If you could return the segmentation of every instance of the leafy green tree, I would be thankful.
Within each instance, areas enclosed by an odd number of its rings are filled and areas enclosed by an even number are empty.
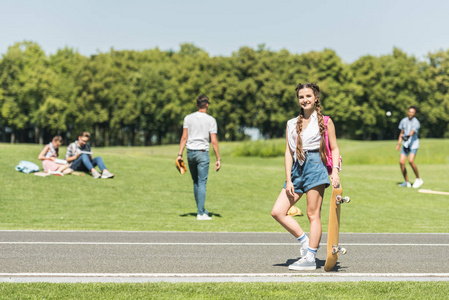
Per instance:
[[[397,123],[405,116],[408,105],[417,105],[422,126],[420,136],[449,137],[449,78],[449,51],[430,53],[427,61],[420,61],[395,48],[391,54],[378,57],[365,56],[350,64],[344,63],[332,49],[292,55],[288,50],[271,51],[261,44],[255,49],[243,46],[229,57],[211,57],[202,49],[190,43],[181,44],[179,51],[162,51],[157,48],[143,51],[111,51],[86,57],[70,48],[64,48],[47,57],[36,43],[26,41],[11,46],[0,61],[0,128],[3,138],[12,131],[11,142],[40,142],[54,134],[61,134],[74,139],[80,130],[87,130],[93,133],[92,143],[96,145],[145,145],[177,142],[181,134],[184,116],[197,110],[195,100],[199,94],[207,94],[211,100],[209,113],[217,119],[219,128],[218,137],[223,140],[241,140],[245,138],[244,128],[258,128],[266,138],[284,137],[286,121],[299,113],[299,107],[294,88],[298,83],[314,82],[320,85],[323,114],[331,115],[340,137],[364,139],[389,139],[397,137]],[[392,116],[385,115],[388,110]]]
[[[39,108],[36,112],[36,118],[40,120],[40,125],[51,133],[54,134],[60,135],[67,130],[67,124],[66,126],[68,107],[68,103],[58,98],[50,97],[46,98],[43,104]]]
[[[92,140],[95,145],[109,145],[110,141],[113,144],[134,144],[134,124],[138,117],[138,107],[135,95],[132,92],[133,86],[129,84],[132,73],[137,71],[136,54],[132,51],[114,51],[113,49],[108,53],[101,53],[91,57],[85,65],[76,75],[76,82],[78,89],[78,94],[73,105],[74,110],[73,112],[76,131],[84,130],[88,130],[95,133]],[[126,130],[122,130],[126,126],[131,126]]]
[[[136,93],[138,102],[141,110],[138,121],[140,125],[139,128],[143,131],[144,141],[144,145],[152,145],[153,136],[157,136],[157,141],[160,145],[170,125],[174,120],[170,117],[171,108],[176,108],[177,96],[173,82],[174,64],[168,64],[148,63],[143,65],[136,79]]]
[[[428,65],[423,66],[424,80],[427,84],[427,88],[423,91],[418,111],[420,120],[422,124],[422,132],[425,136],[434,137],[442,137],[449,138],[449,61],[449,50],[447,51],[441,51],[434,53],[430,53],[428,57],[429,61]]]
[[[50,95],[52,86],[55,76],[48,67],[48,60],[38,44],[31,42],[21,42],[9,47],[0,64],[0,85],[3,91],[3,96],[0,103],[2,120],[3,118],[6,126],[12,128],[11,141],[13,144],[16,140],[16,134],[21,133],[18,141],[26,141],[26,137],[25,133],[30,132],[35,135],[35,142],[42,141],[42,135],[40,125],[40,121],[36,114],[40,106],[46,98]]]
[[[76,105],[79,90],[75,80],[76,76],[88,62],[88,59],[72,49],[67,47],[58,51],[49,57],[49,68],[56,74],[50,97],[46,99],[43,105],[39,108],[38,112],[44,128],[49,131],[52,135],[57,134],[65,136],[67,132],[71,132],[75,126],[75,116],[79,111],[80,107]],[[73,134],[70,138],[74,138]],[[78,133],[77,131],[74,135]]]
[[[421,95],[425,89],[426,84],[421,75],[420,66],[414,57],[407,56],[405,53],[398,49],[394,49],[393,54],[379,57],[366,56],[353,63],[351,67],[354,72],[354,80],[357,85],[362,87],[362,93],[355,98],[360,108],[359,120],[357,122],[359,129],[355,131],[356,136],[368,139],[397,138],[397,126],[400,119],[404,117],[408,106],[419,103]],[[385,116],[388,110],[393,114],[389,117]]]

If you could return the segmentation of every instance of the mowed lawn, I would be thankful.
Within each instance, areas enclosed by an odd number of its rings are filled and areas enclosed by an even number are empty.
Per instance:
[[[449,292],[449,282],[359,282],[317,283],[263,283],[259,282],[247,283],[214,283],[154,283],[134,284],[122,283],[118,284],[110,283],[62,284],[40,283],[16,284],[4,283],[0,285],[0,299],[365,299],[369,300],[378,299],[446,299]]]
[[[111,172],[117,176],[111,180],[95,179],[89,176],[40,177],[15,171],[14,167],[23,159],[42,165],[37,157],[42,147],[38,145],[21,145],[0,144],[0,229],[79,230],[209,231],[228,231],[285,232],[270,216],[270,210],[285,181],[283,158],[233,157],[233,149],[242,143],[221,143],[222,161],[222,170],[215,172],[211,163],[208,185],[206,207],[213,215],[213,221],[197,221],[190,174],[180,175],[175,168],[174,162],[178,149],[177,145],[147,147],[125,147],[93,148],[95,156],[102,156]],[[352,201],[342,208],[341,227],[342,232],[449,232],[449,220],[447,211],[449,196],[418,193],[415,189],[398,188],[397,184],[403,180],[398,163],[399,152],[395,150],[396,141],[369,142],[340,140],[339,143],[343,158],[343,169],[340,174],[345,195],[350,196]],[[449,140],[429,140],[423,139],[416,161],[424,181],[423,188],[442,191],[449,191],[447,172],[449,161]],[[323,231],[327,231],[328,212],[330,188],[326,192],[322,209]],[[304,229],[308,231],[307,217],[296,217]],[[305,212],[305,197],[297,205]],[[410,178],[414,181],[414,175],[408,166]],[[62,148],[60,157],[64,157],[66,148]]]

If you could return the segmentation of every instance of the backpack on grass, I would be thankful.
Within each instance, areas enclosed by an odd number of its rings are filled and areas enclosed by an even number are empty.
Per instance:
[[[40,170],[39,166],[34,163],[27,161],[20,161],[18,165],[15,168],[17,171],[22,172],[27,174],[35,172],[37,172]]]

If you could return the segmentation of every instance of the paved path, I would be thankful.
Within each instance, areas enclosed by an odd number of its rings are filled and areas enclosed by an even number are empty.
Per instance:
[[[323,235],[321,247],[317,253],[318,267],[316,271],[300,272],[288,270],[288,265],[298,259],[299,251],[299,243],[287,233],[227,233],[193,232],[141,232],[67,231],[0,231],[0,282],[31,282],[36,281],[59,282],[134,282],[169,281],[173,282],[186,281],[348,281],[371,280],[415,280],[420,281],[449,280],[449,234],[369,234],[347,233],[341,234],[340,243],[348,249],[348,254],[341,256],[337,265],[333,272],[325,273],[324,266],[326,251],[326,234]]]

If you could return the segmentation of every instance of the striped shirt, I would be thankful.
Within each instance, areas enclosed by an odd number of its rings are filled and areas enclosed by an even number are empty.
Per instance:
[[[78,141],[76,141],[72,143],[67,147],[67,150],[65,158],[67,161],[67,158],[72,157],[79,153],[80,154],[82,154],[84,152],[90,152],[89,156],[91,160],[93,159],[92,154],[91,148],[90,144],[86,143],[87,144],[83,147],[80,147]],[[68,165],[72,165],[73,161],[68,163],[70,164]]]
[[[58,149],[55,149],[52,142],[51,142],[47,145],[49,145],[49,149],[45,155],[43,155],[47,158],[54,157],[58,157]]]

